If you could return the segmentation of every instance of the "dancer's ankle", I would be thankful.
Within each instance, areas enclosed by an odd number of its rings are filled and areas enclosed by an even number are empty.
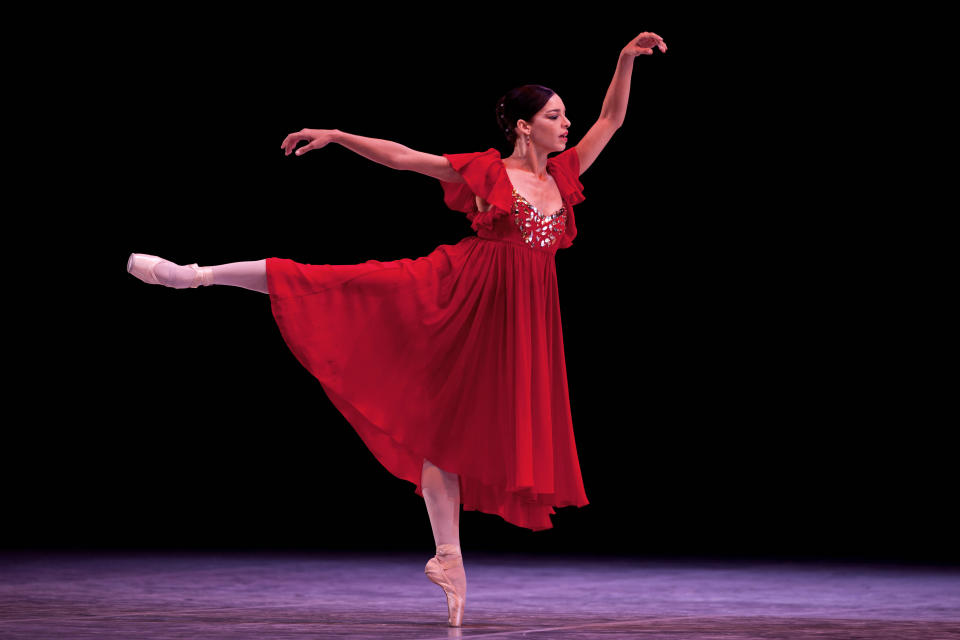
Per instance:
[[[200,286],[210,286],[216,284],[213,269],[212,267],[198,267]]]
[[[183,266],[165,260],[154,267],[154,272],[160,283],[166,286],[180,289],[185,288],[192,288],[203,285],[210,285],[214,284],[213,272],[211,267],[199,267],[195,264]]]
[[[446,558],[454,560],[462,556],[460,545],[456,544],[445,543],[437,545],[436,554],[439,557]]]

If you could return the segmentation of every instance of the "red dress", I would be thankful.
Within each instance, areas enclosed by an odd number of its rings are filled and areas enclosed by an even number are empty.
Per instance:
[[[416,485],[416,494],[422,496],[421,469],[425,458],[445,471],[458,473],[462,508],[498,515],[511,524],[534,530],[550,529],[554,507],[587,505],[575,443],[568,392],[555,265],[556,249],[569,247],[576,233],[572,206],[584,200],[576,148],[571,148],[546,161],[563,198],[562,209],[542,216],[514,190],[497,149],[480,152],[444,155],[466,182],[441,182],[447,207],[467,214],[476,232],[453,245],[441,245],[425,257],[382,262],[373,259],[358,265],[305,265],[286,259],[266,259],[271,308],[284,340],[300,362],[319,380],[325,392],[377,459],[392,474]],[[479,195],[493,208],[479,213],[474,195]]]

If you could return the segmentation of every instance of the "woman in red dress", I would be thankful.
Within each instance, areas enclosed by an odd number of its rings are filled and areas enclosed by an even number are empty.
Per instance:
[[[423,258],[345,265],[310,265],[277,258],[207,267],[177,265],[156,256],[132,253],[126,269],[145,282],[180,288],[217,284],[235,286],[270,294],[271,309],[283,338],[298,360],[317,378],[329,398],[388,472],[413,484],[426,503],[437,550],[424,571],[446,594],[450,626],[461,626],[466,590],[459,535],[459,507],[498,515],[507,522],[533,530],[549,529],[554,507],[586,505],[570,412],[555,265],[556,250],[569,247],[577,234],[573,206],[585,200],[579,179],[624,121],[634,57],[667,47],[659,36],[645,31],[623,48],[599,118],[576,147],[567,148],[568,119],[561,97],[546,87],[530,84],[509,91],[496,104],[496,118],[514,153],[504,159],[493,147],[484,152],[432,155],[396,143],[332,130],[304,129],[286,136],[281,146],[286,155],[300,155],[335,142],[387,167],[424,173],[439,180],[447,207],[466,214],[476,232],[454,245],[442,245]]]

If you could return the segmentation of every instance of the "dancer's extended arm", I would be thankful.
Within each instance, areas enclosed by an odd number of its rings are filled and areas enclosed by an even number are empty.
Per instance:
[[[654,45],[663,52],[668,49],[660,36],[649,32],[644,32],[635,38],[621,51],[614,76],[604,100],[600,116],[595,123],[576,146],[581,175],[591,165],[619,127],[623,124],[627,108],[634,60],[637,55],[652,55]]]
[[[299,141],[309,141],[306,145],[296,150],[295,154],[299,156],[308,151],[321,148],[332,142],[339,144],[369,159],[394,169],[413,171],[434,177],[447,182],[463,182],[462,178],[451,166],[448,160],[442,156],[418,151],[392,141],[360,136],[336,130],[302,129],[301,131],[289,134],[284,140],[281,146],[285,151],[285,155],[290,155]]]

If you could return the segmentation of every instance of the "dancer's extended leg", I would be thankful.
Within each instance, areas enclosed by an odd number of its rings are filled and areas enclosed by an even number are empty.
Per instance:
[[[213,284],[239,287],[263,293],[269,293],[266,272],[266,260],[237,262],[207,267],[200,267],[195,265],[181,266],[161,258],[144,254],[132,254],[128,260],[127,271],[145,282],[176,288],[187,288]]]
[[[443,575],[452,582],[460,598],[465,598],[467,585],[460,547],[459,530],[460,497],[458,476],[454,473],[446,472],[425,459],[423,463],[421,480],[423,496],[426,504],[437,548],[436,559],[444,571],[439,576],[429,562],[427,568],[427,576],[442,586]],[[458,609],[448,595],[452,625],[459,626],[459,621],[454,619],[462,617],[462,604]]]
[[[268,290],[266,270],[266,259],[261,260],[231,263],[210,267],[213,275],[213,284],[240,287],[268,294]]]

